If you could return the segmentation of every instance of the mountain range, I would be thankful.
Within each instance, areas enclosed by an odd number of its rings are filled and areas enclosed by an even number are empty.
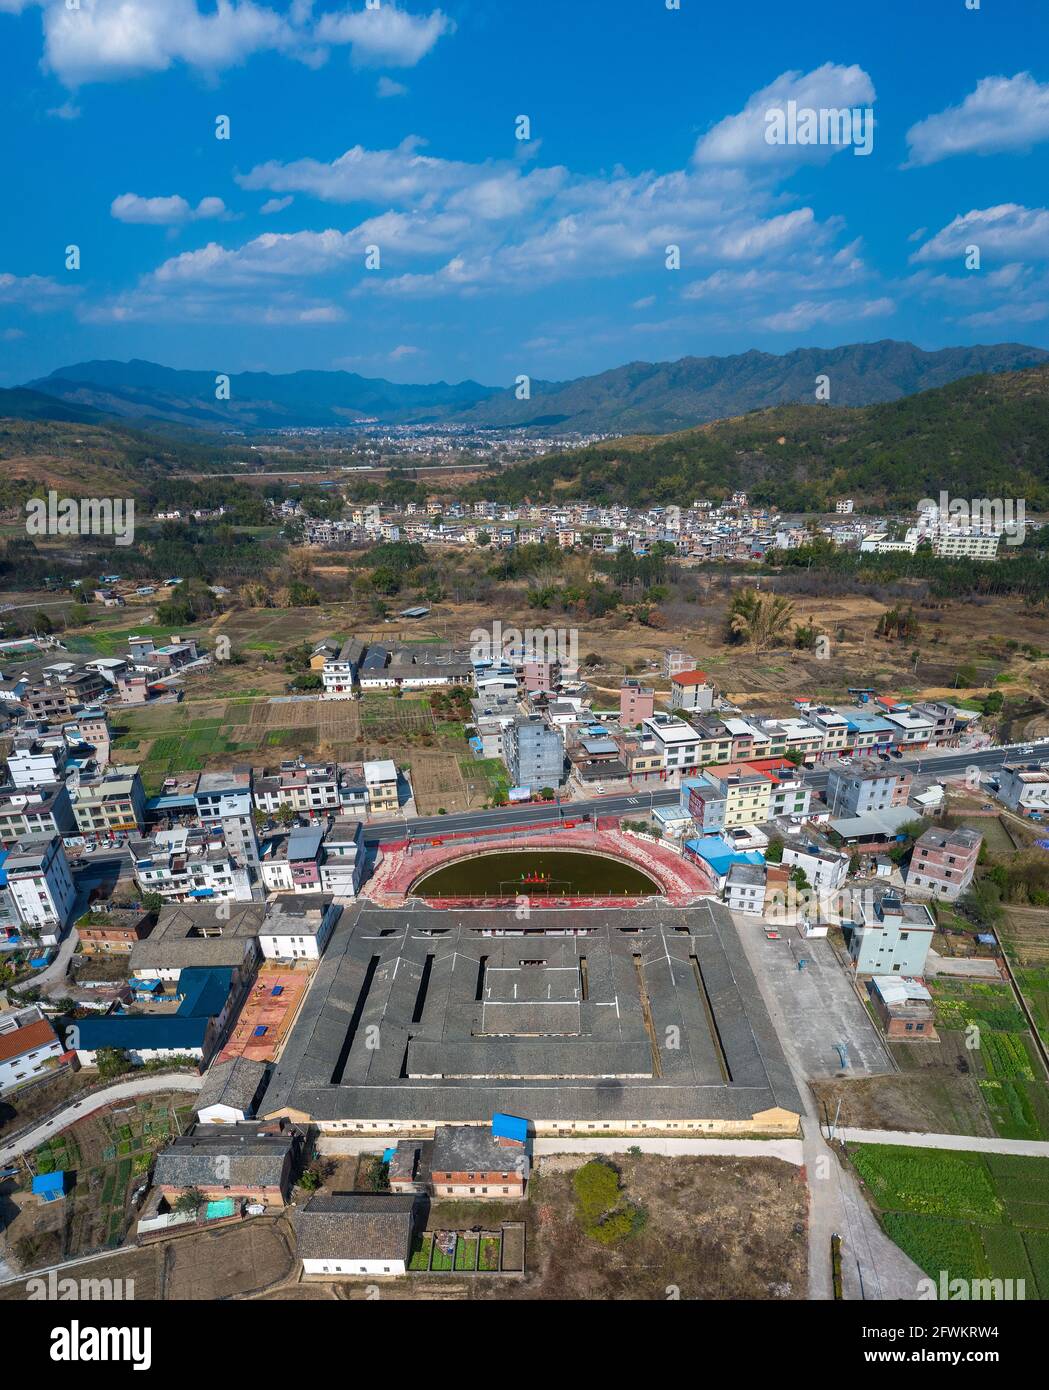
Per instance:
[[[664,363],[636,362],[568,382],[531,381],[529,399],[518,400],[516,389],[486,386],[473,381],[408,385],[342,371],[250,372],[230,375],[230,400],[216,400],[216,371],[175,369],[140,360],[85,362],[66,366],[12,391],[0,391],[0,416],[96,422],[106,417],[142,427],[172,425],[207,430],[351,426],[364,420],[390,424],[425,424],[615,434],[663,434],[777,405],[815,401],[816,377],[827,376],[832,405],[863,406],[896,400],[976,374],[1016,371],[1049,362],[1047,350],[1013,343],[948,348],[927,352],[910,343],[887,340],[824,349],[803,348],[779,356],[754,350],[733,356],[688,357]]]

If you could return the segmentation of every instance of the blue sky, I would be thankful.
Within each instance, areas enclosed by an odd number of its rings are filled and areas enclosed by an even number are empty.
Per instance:
[[[0,0],[0,101],[7,208],[0,226],[0,384],[11,385],[82,359],[146,357],[169,365],[229,371],[340,368],[402,381],[571,377],[634,361],[905,337],[927,347],[1010,340],[1049,346],[1049,6],[1040,1],[879,0],[879,4],[684,0],[560,0],[398,0],[128,0]],[[873,150],[768,142],[768,115],[792,102],[805,109],[874,111]],[[215,139],[216,117],[229,117],[230,139]],[[67,246],[79,246],[80,269],[65,268]],[[666,268],[669,245],[680,247],[680,269]],[[529,118],[531,139],[516,139],[518,117]],[[965,266],[969,246],[979,246],[979,268]]]

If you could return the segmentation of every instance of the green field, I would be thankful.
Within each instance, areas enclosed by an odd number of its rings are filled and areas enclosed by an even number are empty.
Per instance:
[[[854,1145],[850,1156],[876,1207],[887,1234],[935,1281],[944,1273],[948,1279],[1023,1279],[1027,1298],[1049,1299],[1049,1163],[1036,1158],[875,1145]]]
[[[945,1042],[951,1032],[956,1033],[979,1087],[996,1133],[1006,1139],[1049,1140],[1049,1088],[1037,1048],[1008,984],[992,982],[951,981],[941,978],[930,982],[936,1015],[936,1025]]]

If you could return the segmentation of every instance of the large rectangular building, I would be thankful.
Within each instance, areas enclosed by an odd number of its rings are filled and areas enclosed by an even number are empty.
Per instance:
[[[265,1115],[313,1123],[325,1134],[431,1134],[441,1124],[488,1125],[496,1112],[528,1117],[536,1134],[679,1132],[795,1133],[801,1104],[730,915],[721,904],[708,901],[686,910],[661,905],[615,910],[533,909],[523,921],[511,910],[441,911],[414,903],[394,911],[361,905],[343,914],[282,1053],[263,1106]]]

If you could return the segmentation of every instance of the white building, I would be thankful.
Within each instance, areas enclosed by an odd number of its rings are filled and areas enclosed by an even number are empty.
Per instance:
[[[0,1013],[0,1094],[30,1082],[52,1068],[63,1053],[63,1046],[50,1023],[36,1006]]]
[[[264,958],[278,960],[319,960],[343,909],[325,895],[316,894],[300,899],[279,898],[270,900],[266,906],[266,914],[259,932],[259,945]]]
[[[58,836],[26,838],[18,843],[4,864],[12,900],[21,921],[30,930],[39,930],[43,944],[55,944],[62,934],[76,903],[77,894],[62,841]]]
[[[695,728],[684,720],[672,715],[658,714],[645,719],[642,726],[644,736],[650,738],[661,755],[666,771],[682,771],[698,766],[701,736]]]

